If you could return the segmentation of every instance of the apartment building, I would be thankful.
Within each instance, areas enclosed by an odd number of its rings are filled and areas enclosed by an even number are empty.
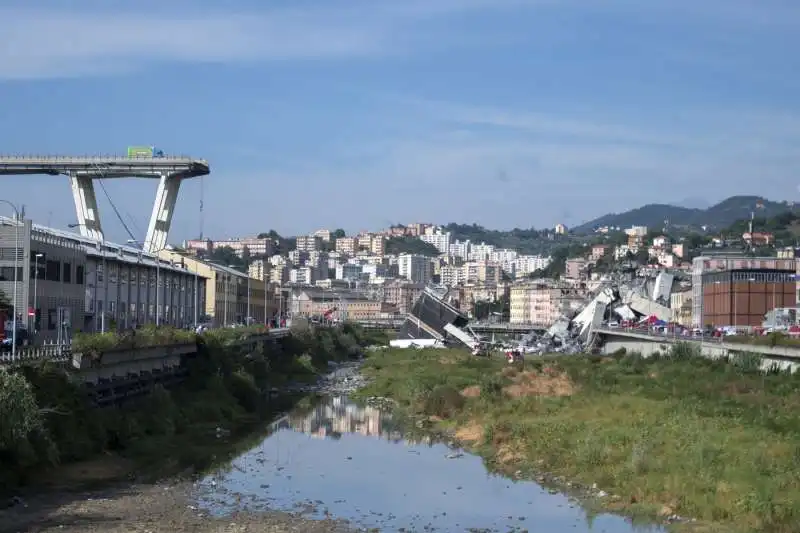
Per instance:
[[[335,250],[339,253],[351,256],[355,254],[358,250],[359,242],[357,238],[353,237],[345,237],[336,239],[335,246]]]
[[[443,232],[439,229],[434,230],[430,228],[427,228],[425,234],[418,236],[421,240],[436,247],[439,252],[444,254],[448,253],[450,244],[451,234],[450,232]]]
[[[179,326],[192,325],[204,303],[203,279],[188,272],[183,264],[160,260],[157,256],[133,247],[89,239],[77,234],[35,224],[30,221],[0,217],[0,289],[13,304],[19,323],[27,326],[28,332],[37,332],[36,341],[63,338],[79,331],[110,331],[155,322]]]
[[[342,320],[364,320],[385,318],[393,316],[398,312],[396,307],[384,301],[371,299],[360,293],[345,290],[331,291],[323,290],[315,287],[293,290],[290,296],[289,307],[292,316],[301,316],[310,317],[324,315],[328,313],[331,318]]]
[[[397,258],[398,266],[399,276],[408,280],[418,283],[427,283],[432,279],[433,266],[429,258],[420,255],[410,254],[402,254]]]
[[[296,250],[303,252],[309,252],[319,250],[322,248],[322,239],[313,235],[308,236],[298,236],[296,239]]]
[[[511,286],[509,294],[510,298],[510,323],[531,323],[548,327],[561,317],[584,303],[586,292],[583,287],[558,283],[554,284],[546,283],[534,283]]]
[[[187,251],[202,252],[207,255],[216,249],[223,248],[231,248],[238,257],[243,257],[246,249],[250,256],[265,256],[272,255],[275,250],[275,244],[273,240],[269,238],[264,238],[252,237],[250,238],[243,238],[216,240],[189,240],[184,242],[184,247]]]
[[[321,229],[316,231],[311,235],[320,239],[324,242],[330,242],[332,237],[331,232],[330,230],[326,229]]]
[[[262,259],[257,259],[252,261],[248,267],[248,272],[249,276],[253,279],[262,280],[269,279],[270,269],[270,265],[268,260]]]
[[[383,297],[384,301],[395,306],[400,314],[406,314],[410,312],[414,304],[422,293],[425,287],[425,283],[416,283],[405,280],[393,280],[384,284],[383,291]]]

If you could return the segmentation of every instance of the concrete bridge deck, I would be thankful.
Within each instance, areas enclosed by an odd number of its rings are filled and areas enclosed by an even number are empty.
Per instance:
[[[674,344],[684,342],[693,344],[699,347],[702,353],[712,358],[735,357],[744,354],[756,354],[763,357],[762,368],[767,369],[776,366],[793,372],[800,369],[800,347],[760,345],[730,342],[725,342],[725,337],[705,337],[701,338],[664,333],[652,332],[647,329],[605,328],[596,328],[592,331],[603,338],[603,353],[610,354],[622,349],[631,352],[638,352],[645,356],[666,352]]]
[[[182,156],[140,157],[106,156],[20,156],[0,155],[0,175],[62,175],[69,176],[76,210],[77,226],[83,236],[100,241],[104,240],[93,180],[130,177],[160,179],[144,243],[145,250],[155,253],[165,247],[180,186],[181,180],[210,174],[210,164],[205,160]]]

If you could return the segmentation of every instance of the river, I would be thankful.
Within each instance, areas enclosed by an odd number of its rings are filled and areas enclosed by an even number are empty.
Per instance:
[[[588,515],[575,500],[563,494],[553,493],[531,481],[516,481],[489,473],[480,458],[424,437],[420,440],[405,439],[403,429],[390,413],[377,407],[359,405],[335,393],[318,399],[307,398],[291,412],[274,423],[268,435],[256,446],[198,482],[197,505],[215,516],[224,516],[240,511],[280,510],[299,513],[310,518],[334,518],[348,520],[352,526],[388,531],[563,531],[619,533],[664,531],[657,527],[635,526],[625,518],[610,514]]]

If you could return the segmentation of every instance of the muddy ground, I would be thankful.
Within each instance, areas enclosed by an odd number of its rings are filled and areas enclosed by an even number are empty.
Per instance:
[[[350,528],[341,520],[309,520],[295,514],[279,512],[250,513],[217,518],[208,515],[195,507],[194,483],[189,476],[177,476],[164,481],[143,483],[134,480],[139,476],[134,463],[112,454],[86,461],[62,466],[49,472],[33,485],[37,488],[26,490],[8,500],[0,501],[0,533],[166,533],[170,532],[217,533],[287,533],[291,532],[314,533],[346,533],[365,530]],[[345,394],[364,384],[358,375],[358,364],[347,364],[336,367],[316,384],[303,388],[304,392]]]
[[[28,532],[35,533],[45,532],[74,533],[96,532],[113,533],[165,533],[170,532],[225,533],[260,532],[277,533],[299,532],[318,533],[344,533],[355,531],[343,523],[332,520],[308,520],[292,514],[278,513],[241,514],[222,518],[211,517],[195,508],[192,499],[193,483],[189,481],[173,481],[149,484],[118,485],[103,489],[51,492],[15,500],[14,507],[0,510],[0,533]]]

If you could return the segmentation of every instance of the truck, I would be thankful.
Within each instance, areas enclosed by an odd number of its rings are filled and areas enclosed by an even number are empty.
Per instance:
[[[129,146],[127,152],[129,158],[143,158],[164,157],[163,151],[153,146]]]

